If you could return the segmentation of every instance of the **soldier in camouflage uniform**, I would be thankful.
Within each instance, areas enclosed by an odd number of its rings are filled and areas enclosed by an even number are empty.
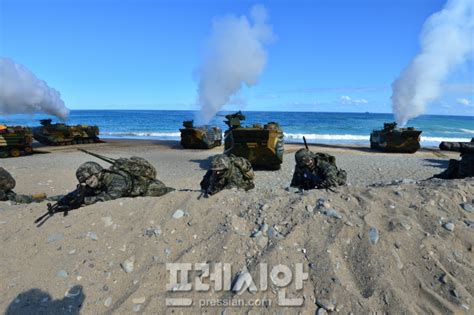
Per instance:
[[[449,164],[447,169],[441,173],[433,176],[437,178],[448,179],[462,179],[468,177],[474,177],[474,138],[472,138],[471,142],[442,142],[440,145],[440,149],[449,151],[460,152],[461,154],[461,159],[459,160],[453,159],[449,160]]]
[[[24,195],[16,194],[13,190],[16,184],[14,179],[9,172],[4,169],[5,168],[0,167],[0,201],[10,201],[18,203],[26,203],[39,202],[47,198],[45,194],[28,195]]]
[[[337,168],[335,161],[335,157],[324,153],[314,153],[306,149],[299,149],[295,155],[296,165],[291,184],[291,186],[306,190],[312,189],[329,188],[341,185],[345,185],[347,176],[345,171]]]
[[[84,200],[84,205],[89,205],[98,202],[111,200],[123,197],[150,196],[159,197],[175,189],[168,187],[163,183],[156,179],[147,179],[143,177],[136,177],[132,174],[124,170],[115,168],[105,169],[96,162],[86,162],[79,167],[76,172],[76,176],[80,184],[88,188],[88,192]]]
[[[254,176],[252,167],[249,161],[242,157],[237,157],[233,155],[229,156],[222,154],[213,157],[211,164],[211,169],[207,171],[200,184],[202,189],[206,194],[213,195],[224,189],[238,188],[246,190],[246,191],[254,188],[255,186],[253,182]]]

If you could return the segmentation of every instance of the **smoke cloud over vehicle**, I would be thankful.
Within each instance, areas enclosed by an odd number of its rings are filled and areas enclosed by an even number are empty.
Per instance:
[[[424,113],[428,103],[436,99],[442,91],[441,84],[456,66],[463,64],[474,52],[474,42],[472,38],[474,31],[474,0],[448,0],[443,9],[429,17],[423,27],[420,37],[421,52],[413,59],[392,84],[392,106],[396,121],[401,125],[405,125],[407,121]]]
[[[198,72],[198,103],[202,109],[196,117],[198,124],[206,124],[241,88],[243,84],[250,87],[256,84],[265,67],[267,60],[267,53],[264,46],[274,39],[272,28],[267,22],[267,14],[264,6],[256,5],[251,9],[250,18],[243,16],[238,17],[231,15],[216,18],[213,23],[212,33],[206,47],[204,58]]]
[[[53,88],[49,87],[46,82],[37,78],[32,72],[22,65],[16,63],[12,60],[8,58],[0,58],[0,114],[20,114],[43,113],[55,116],[64,120],[69,116],[69,110],[62,100],[59,92]]]

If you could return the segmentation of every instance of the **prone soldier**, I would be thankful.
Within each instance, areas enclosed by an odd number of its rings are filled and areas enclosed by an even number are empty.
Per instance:
[[[441,150],[453,151],[461,153],[461,160],[451,159],[447,169],[441,173],[433,176],[437,178],[448,179],[460,179],[468,177],[474,177],[474,138],[472,138],[470,142],[441,142],[440,146],[439,146]]]
[[[306,190],[313,189],[330,189],[337,186],[345,185],[347,177],[346,171],[337,168],[335,160],[335,157],[324,153],[317,153],[311,152],[307,147],[299,150],[295,153],[295,157],[296,163],[293,177],[291,182],[291,186]]]
[[[213,195],[224,189],[241,188],[239,189],[249,190],[255,187],[253,180],[254,180],[254,173],[251,165],[249,161],[242,157],[237,157],[233,155],[228,156],[224,154],[220,154],[213,157],[210,170],[207,171],[200,184],[202,190],[205,195]]]
[[[12,190],[16,187],[16,182],[9,172],[4,169],[5,168],[0,167],[0,201],[11,201],[17,203],[25,203],[40,202],[47,198],[45,194],[25,195],[17,194]]]
[[[76,174],[79,184],[75,191],[59,199],[58,204],[67,208],[67,201],[71,200],[74,204],[71,209],[77,208],[78,205],[89,205],[98,202],[111,200],[124,197],[151,196],[156,197],[164,195],[175,189],[168,187],[162,182],[156,179],[156,169],[149,162],[142,158],[137,157],[113,159],[80,149],[79,150],[103,160],[111,164],[111,168],[105,169],[99,164],[91,161],[84,163],[77,169]],[[78,200],[77,196],[81,196],[82,200]]]

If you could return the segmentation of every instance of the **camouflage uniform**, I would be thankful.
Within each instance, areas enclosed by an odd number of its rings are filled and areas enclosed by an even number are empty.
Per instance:
[[[450,159],[447,169],[441,173],[433,176],[437,178],[448,179],[462,179],[468,177],[474,177],[474,153],[465,153],[461,155],[461,160]]]
[[[459,163],[459,174],[461,178],[470,177],[474,177],[474,154],[463,154],[460,162]]]
[[[167,187],[160,181],[156,179],[147,179],[143,177],[136,177],[128,172],[112,167],[106,170],[98,164],[94,162],[86,162],[80,166],[76,172],[76,176],[80,183],[87,186],[87,179],[94,175],[98,177],[98,185],[95,187],[91,187],[84,200],[85,205],[92,204],[101,201],[106,201],[124,197],[149,196],[161,196],[175,189]]]
[[[307,190],[314,189],[335,187],[341,185],[345,185],[347,176],[346,172],[342,169],[338,169],[335,163],[335,157],[324,153],[314,153],[306,149],[299,149],[295,155],[296,165],[291,184],[291,186]]]
[[[460,179],[468,177],[474,177],[474,138],[472,138],[470,142],[442,142],[440,145],[440,149],[445,150],[457,152],[461,152],[461,159],[459,160],[451,159],[447,169],[441,173],[434,176],[434,177],[446,179]]]
[[[224,189],[241,188],[239,189],[249,190],[254,188],[255,186],[253,182],[254,176],[253,170],[251,164],[247,159],[240,157],[236,157],[232,155],[229,156],[222,154],[213,157],[211,164],[211,169],[207,171],[200,184],[203,191],[210,195],[215,194]]]
[[[5,168],[0,167],[0,201],[11,201],[17,203],[27,203],[38,202],[43,200],[47,197],[43,194],[33,195],[34,196],[16,194],[13,190],[16,184],[14,179],[9,172],[4,169]]]

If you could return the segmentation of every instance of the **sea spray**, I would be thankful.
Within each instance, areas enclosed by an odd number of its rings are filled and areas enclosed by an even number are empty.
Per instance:
[[[20,114],[43,113],[55,116],[63,120],[67,118],[69,114],[69,109],[65,107],[64,103],[61,98],[60,93],[47,85],[47,83],[37,78],[32,72],[22,65],[16,63],[12,60],[8,58],[0,58],[0,114]]]
[[[417,117],[425,112],[426,105],[437,98],[441,92],[441,83],[455,67],[465,62],[474,51],[474,42],[471,37],[474,32],[474,0],[448,0],[444,8],[440,11],[430,16],[424,24],[420,37],[421,52],[413,59],[392,84],[392,106],[396,121],[403,126],[411,119]]]

